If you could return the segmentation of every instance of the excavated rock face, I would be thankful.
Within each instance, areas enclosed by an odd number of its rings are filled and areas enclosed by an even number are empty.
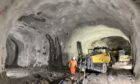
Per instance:
[[[78,55],[76,54],[69,54],[69,50],[73,46],[67,46],[72,43],[68,43],[76,41],[70,41],[71,38],[74,38],[73,32],[78,29],[80,33],[74,34],[77,35],[82,34],[80,31],[81,30],[91,31],[91,29],[87,30],[85,28],[93,26],[92,30],[99,25],[103,25],[112,29],[119,29],[129,40],[133,50],[133,55],[137,57],[134,71],[138,76],[140,68],[139,62],[140,62],[139,58],[140,50],[139,45],[140,39],[139,34],[140,28],[139,30],[140,20],[139,13],[137,9],[133,3],[129,0],[101,0],[23,0],[25,1],[18,0],[14,0],[16,1],[11,0],[11,4],[6,5],[7,9],[5,9],[0,17],[1,23],[0,27],[1,33],[0,38],[2,38],[0,47],[1,49],[0,53],[3,53],[2,57],[6,57],[5,64],[7,68],[24,67],[49,67],[49,65],[54,66],[61,66],[62,64],[66,64],[67,59],[68,61],[68,56],[73,55]],[[80,38],[81,39],[89,37],[88,33],[86,37]],[[102,34],[102,39],[104,35],[106,35]],[[118,32],[113,32],[116,33]]]

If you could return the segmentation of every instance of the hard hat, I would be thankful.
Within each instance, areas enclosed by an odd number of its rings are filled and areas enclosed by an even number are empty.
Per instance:
[[[74,60],[76,60],[76,57],[74,56],[71,58]]]
[[[70,77],[71,80],[74,80],[74,77]]]

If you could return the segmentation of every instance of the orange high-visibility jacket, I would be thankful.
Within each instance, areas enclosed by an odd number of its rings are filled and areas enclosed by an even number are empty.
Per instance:
[[[76,60],[72,60],[69,62],[70,74],[75,74],[77,65],[77,61]]]

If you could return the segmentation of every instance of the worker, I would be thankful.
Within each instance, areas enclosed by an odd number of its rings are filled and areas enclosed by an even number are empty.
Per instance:
[[[75,74],[77,66],[77,61],[75,56],[73,57],[72,58],[69,63],[69,68],[71,77],[73,80],[73,77]]]

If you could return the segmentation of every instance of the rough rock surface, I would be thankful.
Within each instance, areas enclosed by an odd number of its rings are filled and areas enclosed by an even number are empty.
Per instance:
[[[72,35],[72,33],[75,29],[80,28],[87,28],[84,26],[91,26],[104,25],[108,27],[119,29],[129,38],[131,43],[134,54],[135,57],[136,55],[136,64],[134,70],[137,76],[139,74],[140,64],[140,58],[139,60],[140,49],[139,45],[140,39],[140,32],[139,34],[140,28],[139,30],[140,22],[139,11],[137,7],[129,0],[6,0],[3,2],[3,0],[1,1],[4,5],[0,5],[1,6],[0,17],[0,32],[1,30],[0,36],[1,40],[0,41],[0,51],[1,59],[2,59],[6,58],[6,62],[7,67],[40,67],[44,66],[46,67],[49,65],[55,65],[59,63],[61,64],[62,61],[61,56],[63,59],[63,63],[66,64],[68,51],[64,52],[66,48],[68,42]],[[1,61],[1,63],[5,63],[4,61]]]

